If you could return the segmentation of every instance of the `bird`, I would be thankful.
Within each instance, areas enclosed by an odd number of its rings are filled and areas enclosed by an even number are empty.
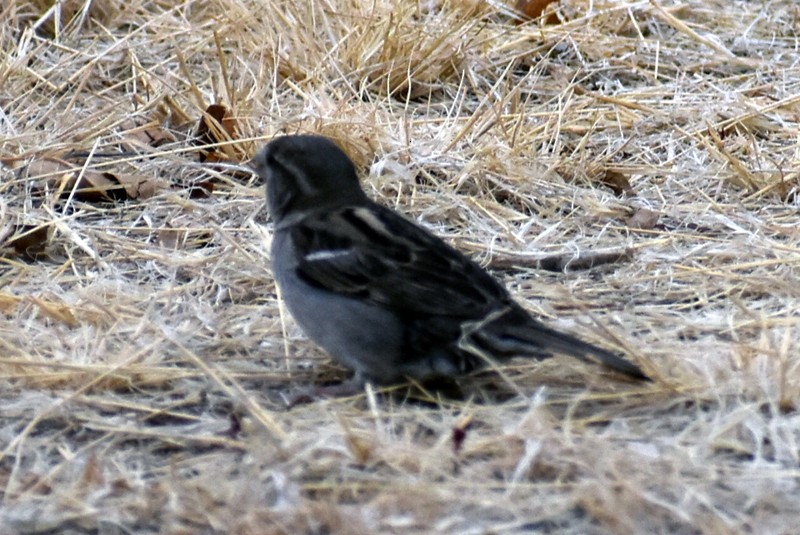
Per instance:
[[[250,162],[250,166],[266,183],[267,210],[274,225],[270,255],[272,270],[284,304],[304,333],[334,359],[355,373],[350,380],[361,386],[367,382],[386,385],[410,379],[421,382],[438,379],[450,379],[518,357],[544,359],[559,353],[597,363],[636,379],[649,379],[639,367],[612,352],[545,325],[525,310],[494,277],[473,260],[427,230],[397,212],[370,199],[361,187],[354,163],[332,139],[319,135],[295,134],[272,138]]]

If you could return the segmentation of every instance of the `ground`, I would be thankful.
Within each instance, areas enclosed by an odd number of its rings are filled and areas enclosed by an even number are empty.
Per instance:
[[[800,9],[794,1],[563,0],[549,4],[543,18],[524,21],[502,0],[285,2],[276,0],[32,2],[8,0],[0,10],[0,460],[0,533],[594,533],[794,533],[800,513],[800,284],[800,133]],[[273,136],[300,132],[330,135],[354,158],[367,194],[430,229],[486,266],[528,310],[549,324],[625,354],[654,379],[644,384],[560,356],[543,362],[516,361],[503,369],[461,379],[455,393],[415,387],[369,387],[361,394],[288,405],[300,392],[348,377],[301,333],[283,309],[270,273],[271,228],[259,179],[236,168]]]

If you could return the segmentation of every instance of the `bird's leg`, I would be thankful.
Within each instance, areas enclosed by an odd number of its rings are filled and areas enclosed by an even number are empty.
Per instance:
[[[364,387],[367,381],[363,374],[356,372],[352,377],[338,384],[312,386],[304,388],[299,392],[293,396],[285,398],[288,410],[296,406],[313,402],[323,398],[341,398],[355,396],[364,392]]]

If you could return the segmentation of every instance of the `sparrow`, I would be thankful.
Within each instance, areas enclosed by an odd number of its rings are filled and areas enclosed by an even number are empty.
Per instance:
[[[409,378],[421,381],[436,378],[451,378],[519,356],[543,359],[559,353],[598,363],[633,377],[647,380],[640,368],[609,351],[542,324],[515,302],[502,284],[472,260],[426,230],[396,212],[369,199],[361,187],[353,162],[330,138],[313,135],[288,135],[272,139],[251,161],[250,165],[266,183],[267,207],[274,224],[271,259],[273,273],[286,306],[305,334],[343,365],[355,371],[353,381],[389,384]]]

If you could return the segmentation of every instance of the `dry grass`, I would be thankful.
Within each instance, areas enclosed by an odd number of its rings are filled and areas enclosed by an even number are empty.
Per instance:
[[[10,0],[0,10],[0,159],[0,241],[25,230],[48,229],[47,251],[31,261],[7,245],[0,261],[0,522],[2,533],[794,533],[800,512],[800,283],[800,195],[800,64],[797,51],[800,12],[794,0],[687,1],[561,0],[559,25],[514,24],[501,1],[160,1],[34,3]],[[197,162],[197,150],[178,129],[174,141],[154,148],[137,135],[143,128],[197,121],[212,101],[227,105],[237,117],[240,149],[246,152],[282,132],[316,132],[334,136],[358,162],[371,195],[403,211],[495,269],[519,299],[548,323],[623,347],[657,379],[653,385],[634,385],[564,358],[505,369],[510,385],[491,373],[465,381],[465,400],[405,389],[286,408],[285,400],[302,387],[345,376],[284,317],[271,278],[261,185]],[[13,166],[70,152],[84,153],[84,172],[100,170],[168,180],[174,187],[152,198],[100,204],[57,192]],[[584,255],[588,250],[626,251],[615,263],[564,272],[534,269],[543,256]],[[191,198],[188,185],[214,179],[212,197]],[[656,225],[634,223],[644,207],[659,213]]]

